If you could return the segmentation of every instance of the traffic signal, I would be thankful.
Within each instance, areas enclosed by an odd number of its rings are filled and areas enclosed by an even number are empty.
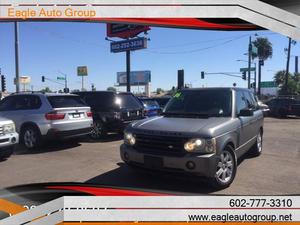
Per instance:
[[[42,82],[45,82],[45,76],[42,76]]]
[[[1,75],[1,86],[2,92],[5,92],[6,90],[6,79],[4,75]]]
[[[250,87],[252,88],[256,88],[256,83],[254,82],[252,83],[251,83]]]
[[[201,73],[201,79],[204,79],[205,78],[205,74],[203,70]]]
[[[248,79],[246,77],[246,71],[244,71],[242,75],[242,79],[244,80]]]

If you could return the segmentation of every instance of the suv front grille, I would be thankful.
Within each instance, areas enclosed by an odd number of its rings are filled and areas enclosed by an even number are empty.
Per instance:
[[[137,150],[141,152],[153,154],[158,154],[177,155],[181,155],[185,154],[184,145],[187,139],[185,138],[179,137],[161,136],[149,135],[141,134],[137,134],[135,135],[136,139],[136,143],[134,148]]]
[[[1,125],[0,128],[0,135],[3,135],[5,133],[3,131],[3,127]]]

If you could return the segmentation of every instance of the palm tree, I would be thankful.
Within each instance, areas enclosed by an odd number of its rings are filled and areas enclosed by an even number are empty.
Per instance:
[[[253,43],[256,48],[257,46],[258,51],[257,55],[253,55],[253,58],[257,58],[257,56],[259,60],[263,60],[264,61],[268,59],[268,58],[272,58],[273,53],[273,49],[272,44],[268,39],[269,38],[259,37],[253,42]]]
[[[272,58],[273,53],[273,49],[272,44],[268,39],[269,38],[259,37],[253,42],[253,43],[256,48],[257,46],[257,54],[252,56],[254,58],[258,58],[259,60],[259,64],[258,83],[258,96],[260,96],[261,92],[261,86],[260,88],[261,80],[261,66],[265,60],[269,59],[267,58]]]

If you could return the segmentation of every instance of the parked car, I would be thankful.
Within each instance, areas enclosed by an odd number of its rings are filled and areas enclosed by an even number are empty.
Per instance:
[[[17,131],[20,135],[20,142],[28,149],[32,149],[41,145],[45,139],[67,138],[85,135],[90,133],[93,123],[91,109],[81,100],[79,96],[68,94],[54,94],[32,93],[20,93],[18,94],[13,94],[0,101],[0,116],[8,118],[14,121]]]
[[[15,129],[15,125],[13,121],[2,117],[0,117],[0,160],[6,159],[7,158],[13,153],[15,146],[18,142],[19,140],[19,136]]]
[[[117,93],[110,91],[87,91],[85,92],[74,92],[78,95],[90,106],[93,113],[94,124],[93,129],[91,135],[92,138],[97,139],[105,136],[109,132],[123,132],[124,128],[130,123],[135,120],[144,119],[143,111],[143,107],[140,101],[131,93]]]
[[[158,103],[154,100],[150,98],[139,98],[139,100],[140,100],[144,107],[144,114],[146,117],[150,117],[159,115],[161,112],[161,108]]]
[[[263,123],[263,113],[259,108],[254,96],[248,89],[230,88],[204,88],[202,89],[184,89],[176,93],[164,109],[162,116],[146,119],[133,123],[127,127],[124,133],[124,143],[120,148],[120,154],[123,161],[129,165],[154,170],[170,172],[187,173],[195,175],[208,177],[212,184],[219,188],[227,187],[233,182],[237,169],[237,160],[251,149],[253,155],[260,155],[262,151]]]
[[[300,100],[298,100],[293,98],[285,97],[277,97],[279,98],[274,98],[270,100],[267,102],[266,103],[270,109],[270,115],[278,117],[285,117],[289,115],[300,116]]]

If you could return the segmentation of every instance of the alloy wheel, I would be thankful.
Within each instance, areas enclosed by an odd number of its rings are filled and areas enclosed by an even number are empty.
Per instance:
[[[24,143],[27,148],[31,148],[35,147],[37,141],[37,137],[35,131],[30,129],[29,129],[25,131],[24,134]]]
[[[215,176],[218,181],[223,184],[225,184],[231,181],[234,171],[235,164],[234,161],[232,154],[227,151],[223,151],[218,162]]]

